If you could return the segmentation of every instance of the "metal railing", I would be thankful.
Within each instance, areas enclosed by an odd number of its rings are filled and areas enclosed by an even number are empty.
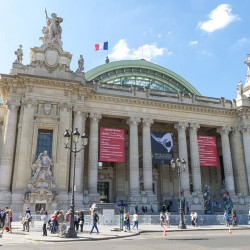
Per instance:
[[[226,222],[223,216],[224,215],[198,215],[198,225],[222,225],[226,224]],[[119,226],[120,220],[120,215],[111,215],[105,216],[101,214],[99,214],[99,223],[102,225],[108,225]],[[158,215],[140,215],[139,213],[139,224],[150,225],[155,225],[160,224],[160,216]],[[240,214],[238,215],[237,216],[237,224],[240,225],[244,225],[248,224],[248,219],[249,219],[247,214]],[[178,215],[170,215],[170,224],[173,225],[178,225],[180,220],[180,216]],[[32,223],[36,224],[34,223],[41,221],[41,217],[40,215],[32,214]],[[21,221],[22,215],[22,213],[14,213],[13,216],[13,221]],[[85,215],[84,217],[85,221],[84,224],[87,225],[91,225],[92,223],[91,216],[89,215]],[[186,225],[191,225],[191,222],[190,215],[184,215],[184,220]],[[130,220],[132,224],[132,216],[130,216]]]

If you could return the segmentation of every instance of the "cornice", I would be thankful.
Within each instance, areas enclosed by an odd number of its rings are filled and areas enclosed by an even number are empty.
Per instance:
[[[91,94],[87,95],[86,100],[87,102],[90,101],[110,103],[124,104],[140,106],[146,107],[145,106],[149,107],[162,108],[170,110],[178,110],[188,112],[196,112],[208,114],[213,114],[227,116],[232,116],[235,114],[235,110],[231,109],[216,108],[206,107],[199,106],[194,104],[165,102],[161,101],[147,99],[127,97],[117,96],[95,94]]]

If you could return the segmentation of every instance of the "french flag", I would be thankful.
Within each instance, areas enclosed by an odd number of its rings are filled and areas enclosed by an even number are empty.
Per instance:
[[[108,50],[108,42],[103,42],[105,43],[101,43],[95,44],[95,51],[102,50]]]

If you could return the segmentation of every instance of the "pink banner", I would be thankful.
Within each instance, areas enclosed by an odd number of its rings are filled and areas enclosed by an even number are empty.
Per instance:
[[[198,135],[198,144],[199,150],[200,166],[209,166],[218,167],[218,159],[216,141],[216,137],[214,136],[204,136]]]
[[[125,162],[125,134],[124,129],[111,128],[107,128],[101,127],[100,130],[100,154],[99,161],[104,162]]]

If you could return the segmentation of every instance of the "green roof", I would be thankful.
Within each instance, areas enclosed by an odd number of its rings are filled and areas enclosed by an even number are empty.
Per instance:
[[[126,84],[133,85],[133,84],[151,88],[173,92],[178,92],[189,93],[197,95],[201,95],[190,83],[180,76],[172,71],[160,66],[142,59],[140,60],[127,60],[111,62],[101,65],[90,70],[85,74],[86,80],[90,81],[94,80],[102,83],[113,84]]]

